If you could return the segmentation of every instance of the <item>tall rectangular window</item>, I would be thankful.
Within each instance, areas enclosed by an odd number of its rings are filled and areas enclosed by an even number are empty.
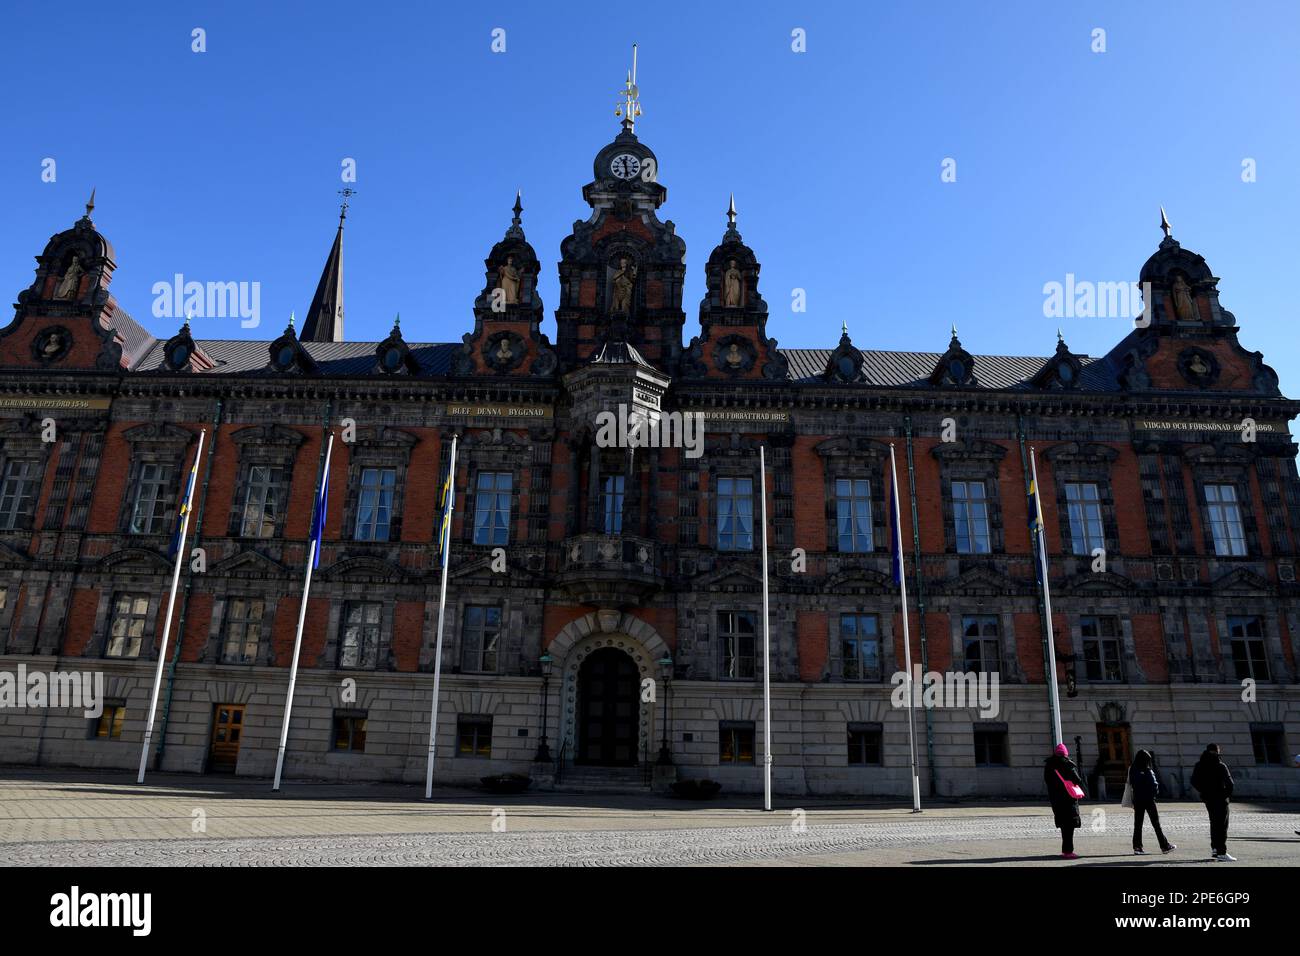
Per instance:
[[[345,605],[340,641],[339,668],[371,669],[376,667],[380,635],[382,605],[378,602],[349,602]]]
[[[248,482],[241,521],[240,534],[245,537],[269,538],[275,536],[279,511],[279,504],[286,479],[286,468],[267,465],[252,465],[249,469]]]
[[[1098,486],[1094,483],[1066,483],[1065,488],[1072,552],[1078,555],[1091,555],[1094,550],[1105,546]]]
[[[498,645],[501,628],[501,610],[499,606],[484,606],[472,605],[465,608],[462,635],[462,670],[469,672],[495,673],[498,668]]]
[[[246,664],[255,662],[263,632],[264,600],[260,598],[248,598],[239,597],[230,599],[227,603],[225,632],[222,650],[222,663]]]
[[[511,506],[512,474],[508,472],[480,472],[477,477],[474,532],[473,543],[483,545],[508,545]]]
[[[718,617],[718,636],[721,654],[721,668],[720,677],[724,679],[753,679],[756,673],[755,664],[755,619],[753,614],[748,612],[719,612]]]
[[[1285,741],[1283,725],[1279,723],[1251,723],[1250,728],[1252,743],[1256,764],[1266,766],[1284,766],[1287,762]]]
[[[459,715],[457,719],[457,752],[459,756],[474,757],[491,757],[493,718],[489,716],[473,715]]]
[[[1257,616],[1228,617],[1228,628],[1236,680],[1252,679],[1266,681],[1270,679],[1270,675],[1264,637],[1262,619]]]
[[[952,497],[956,548],[959,553],[990,553],[990,543],[988,506],[985,482],[981,481],[953,481],[952,486]]]
[[[963,616],[963,632],[965,667],[967,672],[999,672],[1001,655],[998,617],[991,615]]]
[[[123,593],[114,597],[105,652],[106,657],[136,658],[140,656],[148,622],[149,600],[148,595]]]
[[[362,468],[354,535],[356,541],[385,541],[389,540],[396,480],[396,469],[379,467]]]
[[[869,552],[874,550],[871,509],[870,481],[863,479],[837,479],[835,483],[838,548],[839,552]]]
[[[719,764],[755,764],[755,726],[753,722],[743,721],[722,721],[719,725]]]
[[[172,481],[172,466],[164,463],[147,462],[141,464],[131,511],[129,529],[132,534],[161,534],[167,529],[166,503],[168,489]]]
[[[620,474],[604,476],[602,483],[601,503],[603,518],[603,529],[606,534],[617,534],[622,532],[625,481],[625,476]]]
[[[877,615],[868,614],[841,614],[840,619],[840,633],[842,672],[843,680],[880,680],[880,646]]]
[[[1092,682],[1123,682],[1121,625],[1117,618],[1105,616],[1086,616],[1081,619],[1080,625],[1084,654],[1086,678]]]
[[[749,478],[729,478],[723,477],[718,479],[716,496],[717,512],[718,549],[726,551],[753,550],[753,538],[754,511],[753,504],[753,481]]]
[[[29,524],[36,502],[38,462],[19,458],[5,462],[3,478],[0,482],[0,530],[24,529]]]
[[[1205,489],[1206,505],[1216,556],[1245,556],[1247,551],[1236,486],[1229,484],[1206,484]]]

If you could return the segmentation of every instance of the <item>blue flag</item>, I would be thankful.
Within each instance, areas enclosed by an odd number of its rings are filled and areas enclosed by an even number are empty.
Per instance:
[[[896,486],[890,496],[891,508],[890,536],[891,550],[891,566],[893,581],[896,585],[901,584],[903,573],[903,560],[900,548],[901,525],[899,518]]]
[[[326,465],[314,510],[312,524],[311,539],[316,545],[313,561],[313,568],[318,568],[321,558],[321,551],[323,544],[323,535],[327,514],[328,492],[328,473],[329,457],[327,453]]]
[[[185,492],[179,509],[173,534],[168,553],[170,557],[174,557],[181,546],[181,537],[184,520],[191,507],[192,495],[196,479],[198,466],[198,457],[197,452],[190,472]]]

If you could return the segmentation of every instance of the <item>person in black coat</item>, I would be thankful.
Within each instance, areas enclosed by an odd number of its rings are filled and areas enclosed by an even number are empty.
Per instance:
[[[1063,744],[1058,744],[1052,756],[1045,761],[1044,778],[1053,812],[1055,824],[1062,834],[1062,858],[1076,859],[1073,842],[1074,831],[1081,827],[1078,799],[1070,795],[1065,785],[1067,781],[1083,789],[1083,782],[1076,766],[1069,758],[1068,748]]]
[[[1142,845],[1144,815],[1149,817],[1162,852],[1167,853],[1176,849],[1176,845],[1169,842],[1162,832],[1156,802],[1159,786],[1158,778],[1154,772],[1152,754],[1145,750],[1138,750],[1128,774],[1128,780],[1131,790],[1134,815],[1133,848],[1137,855],[1145,852]]]
[[[1226,850],[1226,837],[1229,821],[1229,805],[1234,783],[1228,767],[1221,761],[1218,744],[1210,743],[1193,770],[1191,782],[1205,804],[1209,818],[1211,834],[1212,859],[1225,862],[1234,862],[1236,858],[1229,855]]]

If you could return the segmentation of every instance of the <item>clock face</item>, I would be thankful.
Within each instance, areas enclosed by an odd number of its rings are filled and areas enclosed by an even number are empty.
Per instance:
[[[629,180],[637,176],[641,167],[641,162],[634,154],[624,153],[614,157],[610,165],[611,172],[615,177],[625,180]]]

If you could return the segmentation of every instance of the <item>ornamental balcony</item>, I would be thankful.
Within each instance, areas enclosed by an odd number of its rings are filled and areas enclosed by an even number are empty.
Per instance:
[[[665,577],[662,570],[663,548],[653,540],[628,534],[609,534],[587,533],[568,538],[563,542],[558,583],[576,602],[591,606],[616,608],[639,604],[664,585]]]

